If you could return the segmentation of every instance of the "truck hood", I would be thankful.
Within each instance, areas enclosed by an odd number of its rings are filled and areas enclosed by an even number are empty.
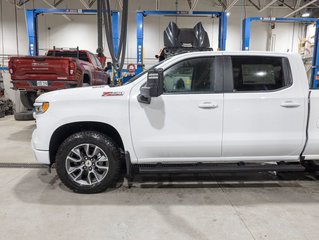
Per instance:
[[[68,89],[54,91],[43,94],[39,96],[36,100],[36,102],[50,102],[65,101],[69,102],[70,101],[79,101],[77,100],[83,101],[83,99],[88,100],[97,100],[102,98],[113,97],[121,98],[128,94],[129,91],[128,86],[110,87],[106,85],[104,86],[99,86],[87,87]]]

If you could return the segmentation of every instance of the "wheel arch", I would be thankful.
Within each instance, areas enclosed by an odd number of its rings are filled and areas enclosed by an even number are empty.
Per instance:
[[[83,77],[82,84],[85,83],[89,84],[90,86],[91,84],[92,78],[89,72],[85,71],[83,74]]]
[[[50,162],[52,165],[55,161],[56,154],[60,145],[61,145],[63,141],[73,134],[83,131],[96,131],[104,134],[111,138],[117,145],[120,149],[121,148],[124,152],[125,150],[122,138],[117,130],[112,126],[108,124],[100,122],[84,121],[82,122],[78,122],[70,123],[63,125],[56,129],[52,135],[50,140],[49,149]]]

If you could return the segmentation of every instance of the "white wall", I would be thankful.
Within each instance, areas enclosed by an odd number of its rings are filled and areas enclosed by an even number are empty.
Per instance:
[[[97,37],[96,16],[70,16],[71,22],[60,15],[54,15],[46,14],[39,16],[39,46],[43,55],[46,50],[54,46],[59,47],[74,47],[78,46],[82,49],[87,49],[95,53],[97,46]],[[242,19],[249,16],[280,17],[284,16],[290,10],[282,9],[270,9],[260,13],[253,7],[247,7],[238,6],[231,8],[231,14],[228,19],[227,46],[227,50],[241,50],[241,27]],[[144,41],[144,51],[145,63],[148,65],[157,61],[154,56],[163,45],[163,32],[170,20],[175,20],[175,17],[153,16],[149,16],[145,18]],[[128,24],[127,63],[136,63],[136,33],[135,14],[137,10],[155,10],[155,0],[130,0],[129,22]],[[298,49],[298,41],[302,33],[300,25],[286,24],[276,24],[273,34],[276,39],[274,51],[292,51],[296,52]],[[6,1],[2,0],[3,7],[4,45],[4,50],[0,41],[0,54],[13,55],[17,55],[14,9],[13,5]],[[198,21],[202,21],[204,27],[208,33],[214,49],[217,49],[218,39],[218,19],[195,17],[188,18],[184,17],[178,17],[177,24],[181,27],[193,27]],[[267,24],[258,22],[252,24],[251,37],[251,50],[266,50]],[[23,55],[28,54],[28,39],[27,39],[25,18],[23,8],[18,9],[18,36],[19,53]],[[200,0],[195,10],[212,11],[221,11],[221,8],[213,4],[214,1],[208,0]],[[78,0],[65,0],[58,8],[85,8]],[[165,0],[160,0],[160,10],[175,10],[175,1]],[[179,0],[178,10],[189,10],[188,3],[184,0]],[[34,0],[35,8],[49,8],[45,3],[39,0]],[[114,10],[118,10],[117,1],[112,1]],[[33,4],[31,0],[24,8],[32,8]],[[11,98],[15,98],[13,92],[8,92]],[[8,77],[5,77],[8,86],[10,85]],[[107,57],[108,55],[107,46],[105,46]],[[237,3],[243,3],[243,0],[241,0]]]
[[[53,15],[47,14],[39,16],[39,32],[41,53],[44,53],[46,49],[52,48],[54,45],[58,47],[74,47],[78,46],[83,49],[87,49],[95,52],[97,45],[96,16],[70,16],[71,22],[60,15]],[[246,12],[242,6],[232,8],[228,23],[227,50],[240,50],[241,44],[241,20],[246,16],[263,16],[267,17],[272,16],[284,16],[287,11],[286,9],[279,9],[267,10],[260,13],[253,7],[246,7]],[[149,16],[145,18],[145,52],[145,58],[153,58],[159,49],[163,47],[163,32],[169,21],[175,20],[175,17],[153,16]],[[130,1],[130,7],[127,58],[136,58],[136,35],[135,14],[137,10],[146,9],[155,9],[155,0],[136,0]],[[14,6],[6,1],[2,1],[4,6],[4,36],[5,54],[16,54],[16,38],[14,18]],[[218,31],[218,19],[214,19],[201,17],[190,17],[192,18],[178,17],[177,22],[180,27],[193,27],[198,21],[202,21],[205,28],[213,44],[213,48],[217,49]],[[273,32],[276,36],[276,51],[285,51],[292,48],[293,24],[276,24],[276,28]],[[252,50],[266,50],[267,24],[258,22],[252,24],[251,47]],[[20,54],[27,54],[27,39],[25,19],[23,8],[18,10],[18,22],[19,50]],[[200,0],[195,10],[202,10],[221,11],[220,7],[214,6],[210,0]],[[61,8],[84,8],[78,0],[66,0],[58,6]],[[160,10],[175,10],[175,1],[165,0],[160,0]],[[293,44],[296,51],[299,31],[299,24],[295,25],[295,35]],[[178,10],[189,10],[187,1],[180,0]],[[35,0],[35,7],[40,8],[49,8],[46,4],[39,0]],[[31,8],[33,3],[28,3],[25,8]],[[112,8],[117,9],[117,3]],[[0,51],[2,54],[2,48],[0,43]]]

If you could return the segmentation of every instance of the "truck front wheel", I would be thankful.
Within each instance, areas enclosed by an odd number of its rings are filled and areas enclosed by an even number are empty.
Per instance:
[[[114,186],[119,178],[121,171],[120,151],[116,144],[108,137],[98,132],[90,131],[84,131],[82,132],[76,133],[67,138],[61,145],[58,150],[56,157],[56,167],[57,173],[63,183],[69,188],[75,192],[82,193],[97,193],[105,191],[108,188]]]

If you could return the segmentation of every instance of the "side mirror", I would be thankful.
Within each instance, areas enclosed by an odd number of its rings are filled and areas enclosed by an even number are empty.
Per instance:
[[[149,104],[151,102],[151,98],[154,97],[158,97],[163,94],[163,90],[164,78],[163,70],[164,69],[160,68],[158,69],[154,69],[149,71],[148,73],[146,85],[142,86],[140,90],[140,94],[138,97],[138,101],[140,102]]]

